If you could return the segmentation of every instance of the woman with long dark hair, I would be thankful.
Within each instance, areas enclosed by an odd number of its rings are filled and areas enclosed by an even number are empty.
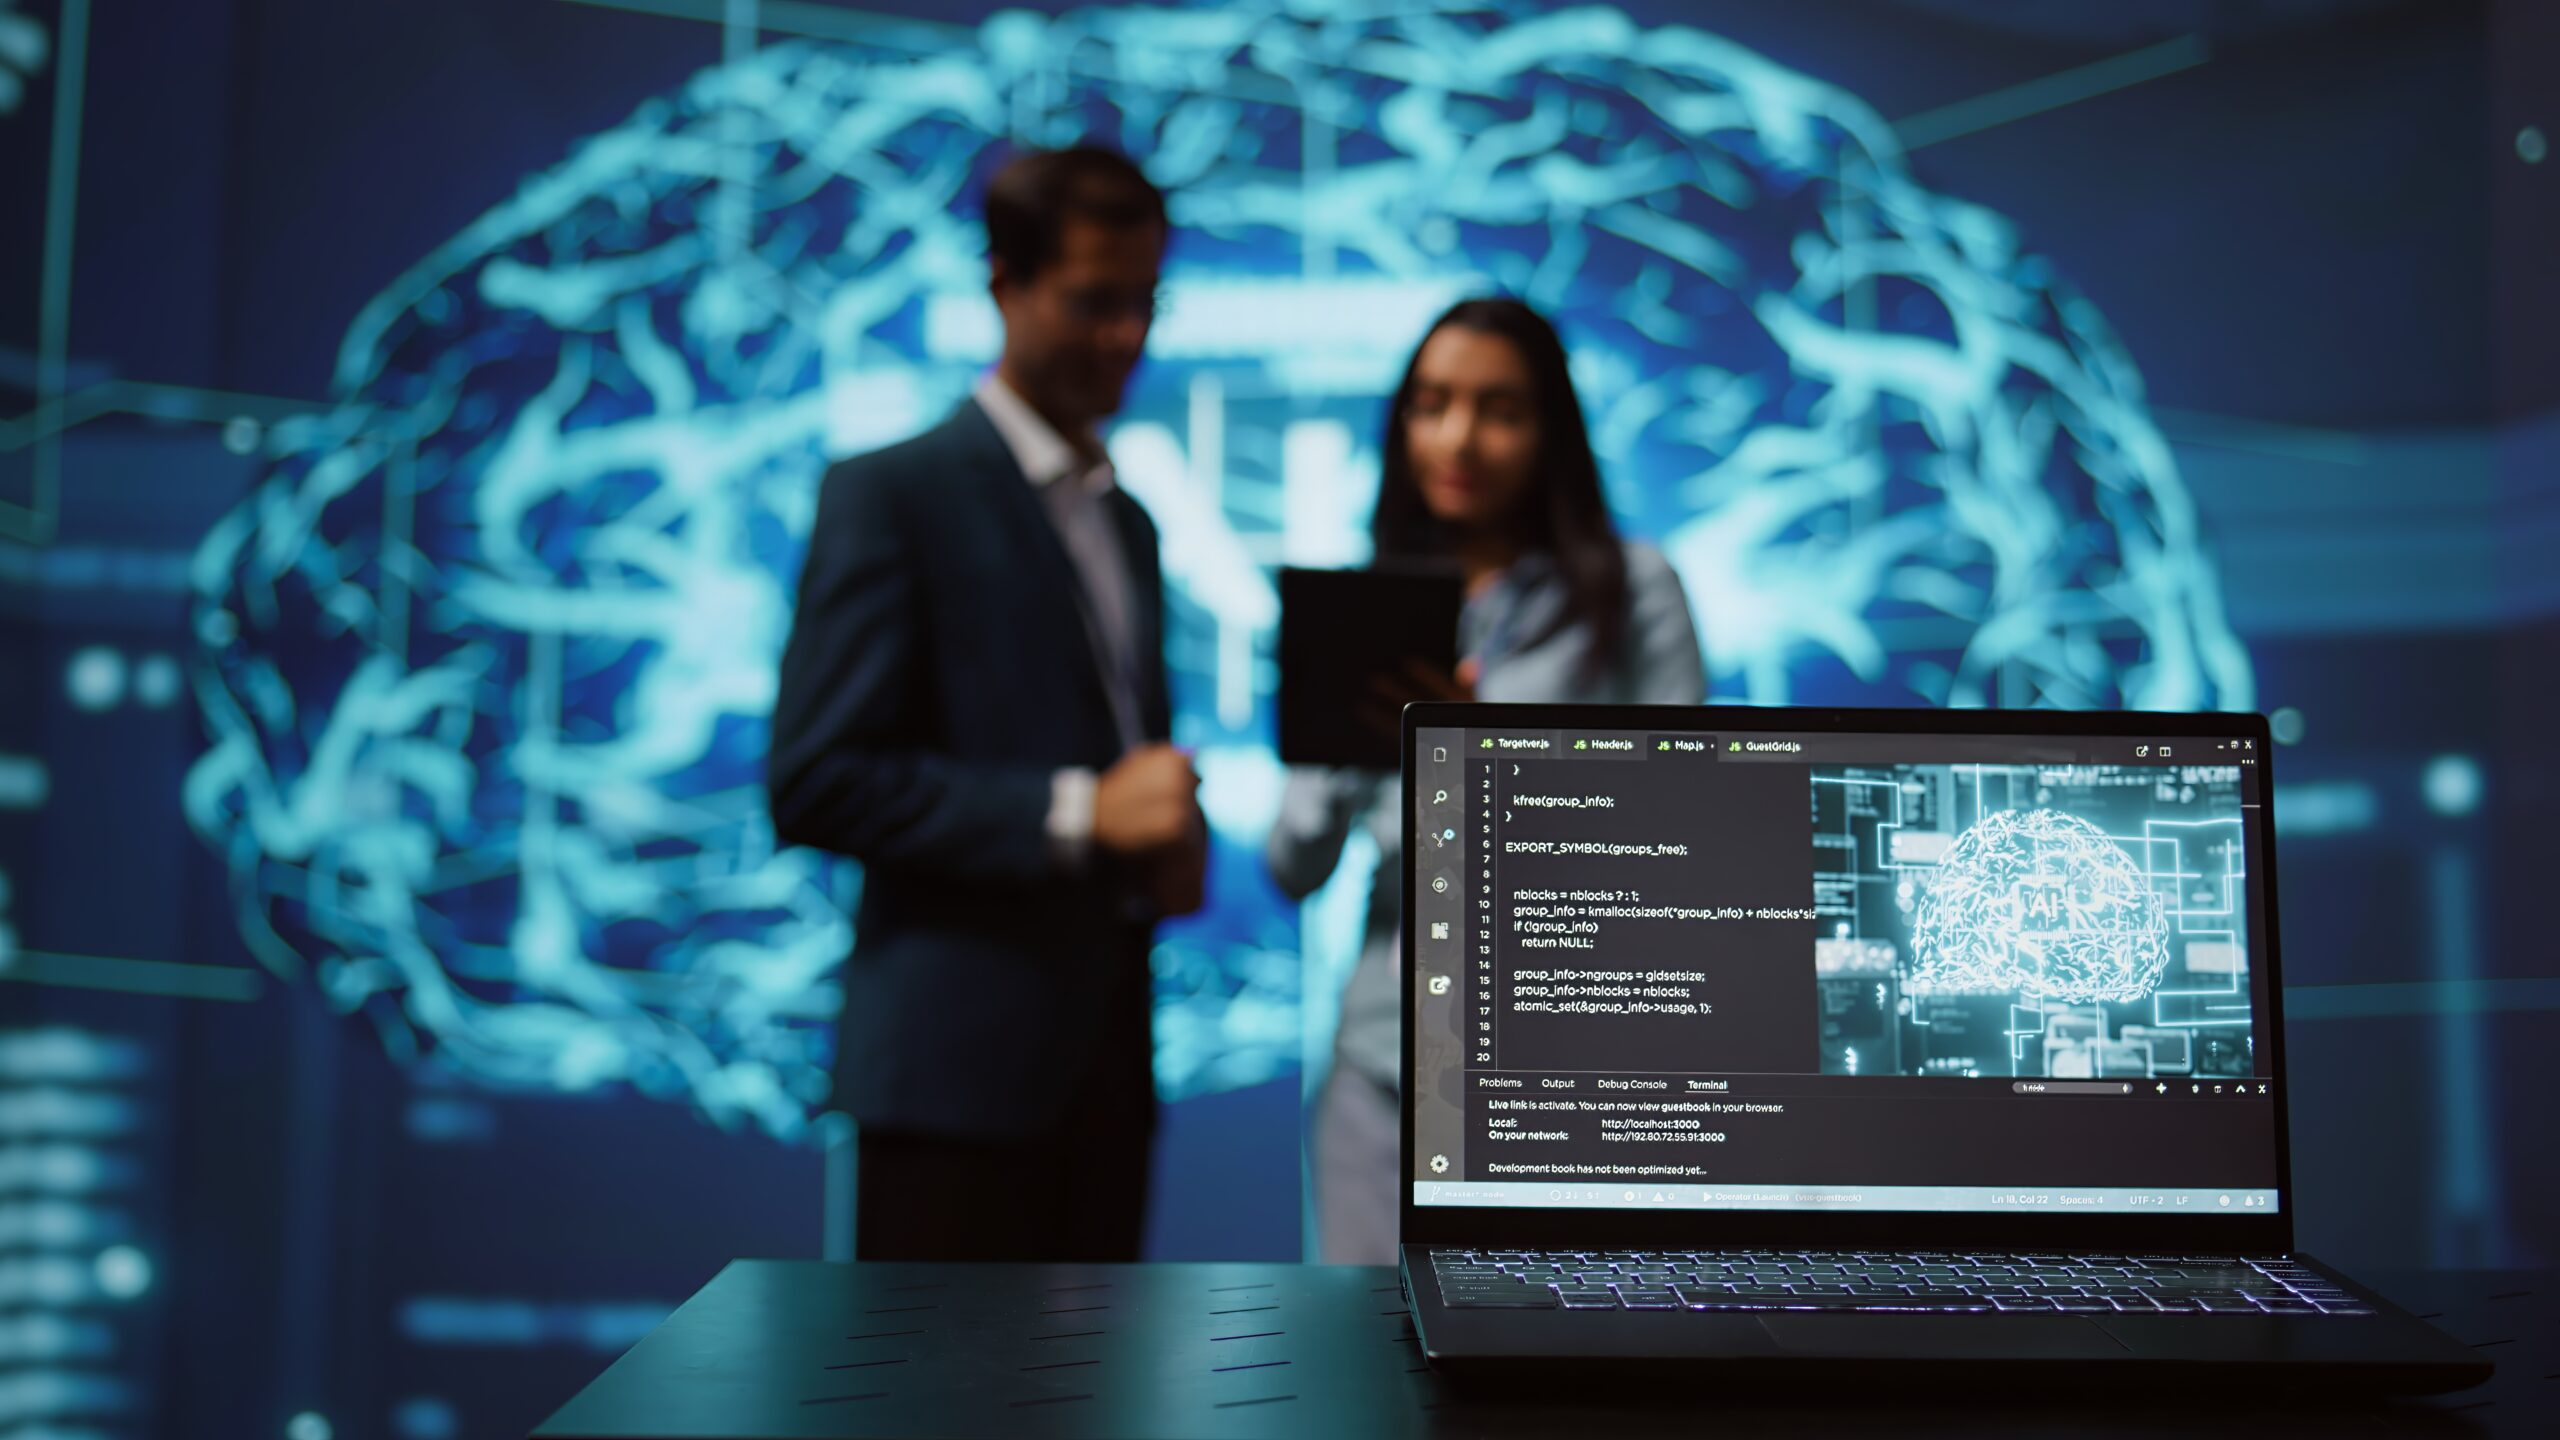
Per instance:
[[[1513,299],[1463,301],[1436,320],[1411,359],[1388,410],[1373,531],[1376,564],[1454,563],[1466,579],[1456,675],[1417,677],[1417,697],[1531,702],[1700,703],[1706,691],[1702,659],[1681,583],[1657,551],[1617,535],[1559,336],[1538,312]],[[1265,858],[1281,889],[1298,899],[1330,877],[1355,824],[1367,828],[1382,855],[1367,907],[1365,942],[1343,996],[1331,1068],[1316,1101],[1312,1143],[1321,1255],[1328,1262],[1389,1263],[1395,1260],[1401,998],[1405,981],[1400,945],[1400,835],[1392,773],[1299,771],[1290,778]]]

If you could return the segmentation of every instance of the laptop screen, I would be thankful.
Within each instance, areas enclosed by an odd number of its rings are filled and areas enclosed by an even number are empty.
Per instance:
[[[1412,729],[1409,917],[1414,1202],[1416,1206],[2229,1215],[2277,1210],[2279,1113],[2267,1018],[2259,745],[2245,729],[2225,737],[1504,728],[1495,725]]]

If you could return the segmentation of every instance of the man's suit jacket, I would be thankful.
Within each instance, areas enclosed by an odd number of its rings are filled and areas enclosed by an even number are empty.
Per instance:
[[[776,701],[767,783],[777,838],[850,856],[866,866],[838,1040],[836,1104],[874,1130],[1002,1140],[1056,1135],[1083,1096],[1148,1092],[1150,919],[1133,908],[1133,888],[1098,851],[1080,874],[1059,868],[1045,829],[1056,769],[1106,770],[1123,748],[1080,604],[1076,573],[1048,512],[987,415],[973,400],[925,435],[830,467],[823,480]],[[1149,740],[1169,735],[1156,530],[1140,505],[1116,489],[1104,498],[1131,573],[1141,727]]]

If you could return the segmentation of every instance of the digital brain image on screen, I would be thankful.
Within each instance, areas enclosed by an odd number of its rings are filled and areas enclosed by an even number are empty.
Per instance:
[[[1811,778],[1819,934],[1815,956],[1824,1073],[2153,1079],[2254,1074],[2240,771],[2235,767],[1921,765],[1818,767]]]
[[[1274,566],[1362,564],[1381,402],[1430,317],[1461,295],[1511,292],[1560,320],[1619,522],[1679,568],[1721,699],[2190,708],[2248,704],[2253,681],[2136,365],[2096,308],[1992,211],[1917,183],[1890,127],[1858,97],[1689,26],[1643,27],[1615,11],[1249,4],[1002,14],[977,27],[882,23],[871,40],[744,47],[497,196],[462,230],[382,261],[390,283],[348,323],[325,411],[231,439],[268,468],[198,553],[195,686],[212,742],[186,787],[190,820],[225,859],[243,936],[268,965],[313,980],[394,1047],[499,1086],[637,1086],[727,1122],[795,1133],[821,1102],[855,868],[773,843],[760,785],[775,670],[824,464],[921,430],[962,400],[998,345],[973,199],[1008,147],[1099,138],[1132,153],[1169,193],[1176,235],[1149,361],[1108,439],[1120,478],[1162,529],[1178,741],[1195,749],[1221,857],[1209,913],[1166,929],[1157,950],[1159,1089],[1170,1099],[1259,1083],[1296,1070],[1309,958],[1355,950],[1358,905],[1283,907],[1252,871],[1282,780],[1270,752]]]

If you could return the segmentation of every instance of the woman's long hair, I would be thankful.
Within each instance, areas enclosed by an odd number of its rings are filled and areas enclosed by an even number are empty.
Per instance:
[[[1627,580],[1624,554],[1603,492],[1582,409],[1572,384],[1565,350],[1554,327],[1534,309],[1515,299],[1496,297],[1462,300],[1435,321],[1410,359],[1388,410],[1381,448],[1381,483],[1372,522],[1373,549],[1379,562],[1446,560],[1454,555],[1455,536],[1429,511],[1413,469],[1405,431],[1421,352],[1442,329],[1454,326],[1507,339],[1522,357],[1528,372],[1540,432],[1530,487],[1518,500],[1509,518],[1513,539],[1523,554],[1538,550],[1552,556],[1565,586],[1566,602],[1552,625],[1521,644],[1537,644],[1576,622],[1589,626],[1590,644],[1582,663],[1587,678],[1619,660],[1624,645]]]

